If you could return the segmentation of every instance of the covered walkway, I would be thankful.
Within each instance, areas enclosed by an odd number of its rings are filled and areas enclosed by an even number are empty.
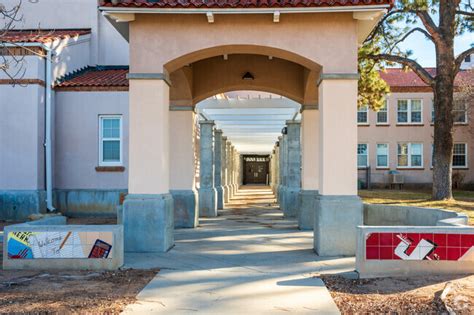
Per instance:
[[[354,258],[322,258],[313,254],[312,231],[298,231],[296,221],[283,218],[270,187],[260,186],[242,186],[231,200],[226,210],[219,210],[219,217],[202,219],[199,227],[195,229],[179,229],[175,231],[176,245],[172,250],[166,253],[126,253],[126,267],[141,268],[161,268],[160,274],[138,295],[138,302],[128,307],[126,312],[161,313],[187,313],[198,311],[207,314],[240,314],[247,312],[258,314],[273,314],[281,312],[302,313],[338,313],[337,308],[321,280],[316,277],[320,272],[336,273],[354,270]]]

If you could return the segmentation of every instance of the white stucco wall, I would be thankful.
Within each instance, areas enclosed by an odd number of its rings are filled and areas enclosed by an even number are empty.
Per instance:
[[[81,36],[77,38],[72,38],[51,44],[53,46],[55,55],[53,59],[54,63],[53,68],[53,78],[54,80],[67,74],[92,64],[90,55],[91,47],[90,34],[85,36]]]
[[[0,116],[0,190],[29,190],[44,189],[44,151],[43,147],[44,137],[44,87],[36,84],[31,84],[25,87],[18,85],[14,87],[10,85],[0,85],[0,109],[2,114]]]
[[[54,174],[55,180],[55,188],[60,189],[126,189],[128,184],[128,131],[129,125],[128,112],[128,92],[58,92],[56,93],[55,164]],[[99,165],[99,117],[103,114],[122,114],[123,147],[122,148],[124,172],[98,172],[94,169]]]

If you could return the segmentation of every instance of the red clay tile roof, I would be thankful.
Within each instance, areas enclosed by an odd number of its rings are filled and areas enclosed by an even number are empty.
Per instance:
[[[406,71],[400,68],[388,68],[380,72],[381,78],[387,82],[390,87],[427,87],[427,85],[418,77],[416,73],[411,70]],[[456,78],[455,85],[459,85],[469,83],[474,84],[474,71],[464,71],[459,72]],[[425,68],[431,75],[436,75],[436,68]]]
[[[384,5],[388,5],[392,6],[394,0],[119,0],[117,4],[113,4],[113,0],[99,0],[99,5],[107,7],[119,7],[142,8],[228,8],[272,8],[297,7],[301,8],[306,7],[329,7],[352,6]]]
[[[48,43],[60,39],[64,39],[71,38],[83,35],[91,34],[91,29],[66,29],[48,30],[44,29],[40,30],[32,30],[15,30],[9,31],[4,34],[0,37],[0,42],[15,43],[24,43],[29,42],[44,43]]]
[[[89,66],[80,70],[73,72],[58,80],[55,88],[62,90],[72,90],[79,88],[93,90],[98,90],[108,88],[112,88],[120,90],[128,90],[129,82],[126,76],[129,71],[129,66],[97,66],[93,67]]]

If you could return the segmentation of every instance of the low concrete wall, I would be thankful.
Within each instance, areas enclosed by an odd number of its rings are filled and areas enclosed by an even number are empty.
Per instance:
[[[468,216],[452,211],[433,208],[427,208],[403,206],[376,204],[364,204],[364,225],[371,226],[431,226],[442,225],[467,224],[468,220]],[[447,219],[456,219],[454,220],[443,221]],[[440,221],[446,222],[444,224]]]
[[[44,213],[46,212],[46,194],[44,190],[2,190],[0,193],[0,220],[5,220],[20,221],[27,220],[30,215]]]
[[[361,278],[392,276],[402,276],[452,274],[474,274],[474,227],[464,226],[456,226],[442,227],[438,226],[426,227],[418,227],[400,226],[394,227],[382,226],[378,227],[358,226],[357,232],[356,270]]]
[[[65,217],[58,216],[39,220],[28,223],[18,224],[5,227],[4,236],[3,269],[25,269],[42,270],[46,269],[93,270],[115,270],[122,266],[124,258],[123,239],[123,225],[56,225],[65,221]],[[49,225],[41,225],[45,223]]]
[[[120,204],[121,195],[127,194],[127,190],[92,190],[55,190],[56,202],[55,206],[58,210],[69,217],[83,217],[87,216],[104,217],[116,217],[116,207]]]

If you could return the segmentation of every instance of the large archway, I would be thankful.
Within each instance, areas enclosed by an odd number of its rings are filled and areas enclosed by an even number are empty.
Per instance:
[[[355,152],[357,144],[356,111],[357,95],[357,46],[368,33],[387,4],[361,5],[353,6],[338,5],[318,10],[298,9],[308,14],[295,14],[301,11],[286,11],[282,19],[271,19],[267,11],[256,11],[251,14],[242,14],[232,8],[211,10],[204,16],[202,11],[184,14],[185,7],[171,10],[156,8],[149,12],[145,7],[120,6],[120,10],[104,9],[113,19],[129,22],[128,35],[130,46],[130,119],[129,194],[124,205],[125,250],[147,251],[151,242],[154,250],[168,250],[173,244],[172,222],[175,199],[169,193],[187,193],[194,189],[195,154],[193,148],[196,144],[194,138],[196,119],[195,104],[214,94],[234,89],[264,90],[281,94],[302,104],[303,164],[302,189],[313,193],[307,206],[314,218],[315,250],[322,255],[350,255],[354,253],[356,226],[362,223],[362,207],[357,195],[357,173]],[[212,158],[213,141],[207,141],[207,157],[200,156],[201,163]],[[213,131],[201,126],[200,148],[204,140],[203,130]],[[136,236],[136,226],[140,226],[143,237]],[[287,162],[292,163],[296,158],[289,156]],[[291,173],[286,176],[291,181]],[[344,235],[338,233],[343,228]]]

